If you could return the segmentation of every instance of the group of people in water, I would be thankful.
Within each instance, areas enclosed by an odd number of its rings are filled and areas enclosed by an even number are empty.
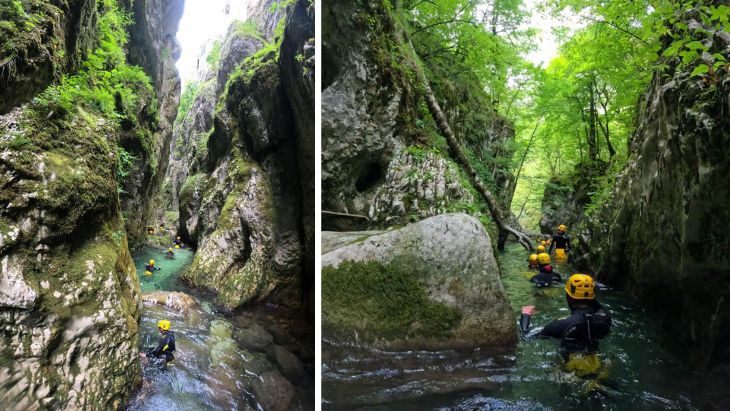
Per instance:
[[[158,323],[158,330],[161,336],[158,344],[156,348],[150,348],[144,353],[139,354],[143,357],[151,359],[155,366],[163,369],[168,364],[174,361],[175,343],[175,335],[171,328],[171,322],[168,320],[160,320]],[[165,254],[165,258],[170,259],[175,259],[175,250],[186,247],[178,235],[172,242],[172,246],[168,248]],[[144,274],[148,278],[152,276],[154,271],[162,270],[160,267],[155,266],[155,262],[152,258],[145,266],[145,270]],[[155,230],[154,226],[148,226],[147,231],[149,235],[155,235]],[[160,224],[160,232],[164,232],[164,224]]]
[[[572,274],[564,284],[566,302],[571,313],[568,317],[551,321],[543,327],[530,331],[530,321],[537,311],[535,306],[530,305],[522,308],[519,326],[523,339],[528,340],[539,338],[552,338],[560,340],[561,346],[560,352],[567,365],[580,361],[597,365],[601,364],[595,356],[598,349],[598,342],[609,334],[612,319],[596,298],[596,281],[588,274]],[[556,263],[567,262],[570,255],[571,245],[566,226],[561,224],[556,234],[546,240],[542,240],[537,247],[537,252],[530,255],[528,259],[528,269],[538,271],[528,280],[538,287],[547,287],[562,284],[563,278],[551,264],[551,255],[554,255]]]

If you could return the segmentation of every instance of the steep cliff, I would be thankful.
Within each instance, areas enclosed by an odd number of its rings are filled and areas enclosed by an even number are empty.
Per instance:
[[[674,335],[688,343],[698,365],[728,363],[730,359],[730,309],[730,259],[727,252],[730,242],[726,227],[730,221],[730,187],[727,183],[726,172],[730,164],[726,151],[730,134],[730,80],[727,67],[702,75],[690,75],[696,66],[719,58],[730,59],[730,34],[702,24],[695,10],[684,14],[672,31],[684,30],[707,49],[700,61],[680,67],[678,59],[664,58],[665,72],[656,74],[646,94],[642,99],[637,128],[629,143],[630,155],[627,166],[618,178],[610,199],[592,215],[580,231],[576,256],[582,264],[600,274],[603,280],[621,284],[633,292],[644,305],[655,309],[657,319]]]
[[[0,117],[0,257],[2,272],[0,279],[0,398],[3,404],[21,409],[114,409],[123,404],[141,379],[138,357],[139,285],[129,250],[119,193],[125,189],[143,192],[156,167],[146,166],[138,178],[132,178],[135,155],[149,165],[163,143],[160,134],[165,125],[158,119],[166,104],[174,104],[174,87],[164,98],[157,98],[164,86],[156,87],[142,68],[128,64],[127,57],[129,14],[112,0],[90,1],[36,1],[10,2],[16,17],[12,27],[2,24],[3,37],[14,49],[11,60],[3,56],[4,80],[0,95],[6,113]],[[162,19],[168,11],[152,10],[150,3],[138,2],[134,5]],[[140,47],[155,49],[151,43],[136,43]],[[7,18],[6,1],[0,9]]]
[[[380,227],[404,224],[451,211],[463,211],[479,215],[481,197],[476,195],[467,178],[449,156],[447,147],[426,107],[422,91],[411,68],[414,63],[403,36],[403,31],[388,2],[349,1],[323,3],[323,49],[322,136],[322,208],[326,213],[322,221],[325,229],[344,229],[363,228],[362,220],[339,215],[350,214],[368,217],[371,225]],[[491,120],[486,124],[482,123],[477,133],[459,127],[457,131],[478,161],[489,167],[486,157],[493,158],[504,143],[513,137],[512,127],[499,117],[482,98],[479,89],[474,89],[453,100],[449,97],[457,93],[435,81],[434,91],[444,106],[449,122],[463,126],[471,122],[464,113],[469,113],[475,118],[479,112]],[[494,169],[494,178],[490,178],[498,192],[507,186],[511,177],[510,171]]]
[[[575,229],[585,218],[585,209],[592,201],[591,195],[597,190],[597,178],[605,174],[607,167],[606,163],[598,161],[592,164],[579,164],[571,174],[551,178],[545,186],[541,205],[542,215],[539,224],[541,233],[548,234],[556,233],[558,225],[565,224],[571,230]]]
[[[139,138],[122,140],[121,145],[133,159],[134,165],[127,176],[120,196],[130,248],[135,249],[143,245],[146,240],[145,226],[153,219],[153,214],[158,208],[160,188],[167,169],[174,121],[176,116],[180,94],[180,82],[175,64],[180,54],[180,46],[175,37],[183,10],[184,0],[137,0],[132,5],[130,12],[134,23],[129,27],[130,39],[128,47],[129,63],[142,67],[152,78],[157,98],[157,124],[151,129],[146,141]]]
[[[179,157],[190,166],[177,177],[177,185],[185,174],[185,181],[179,189],[180,231],[198,250],[194,261],[184,278],[192,284],[217,290],[220,303],[232,307],[255,301],[272,300],[289,306],[313,308],[313,265],[314,133],[313,110],[314,88],[313,7],[305,0],[287,7],[285,19],[280,21],[270,43],[256,20],[242,23],[231,29],[223,44],[217,75],[208,75],[183,122],[193,124],[193,130],[177,139],[192,142],[193,151],[182,150]],[[246,47],[227,47],[233,42],[241,42]],[[216,109],[210,116],[215,101]]]

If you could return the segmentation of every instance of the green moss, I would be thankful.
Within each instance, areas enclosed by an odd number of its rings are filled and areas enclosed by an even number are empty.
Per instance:
[[[253,21],[247,19],[244,23],[238,20],[232,23],[233,31],[234,35],[245,38],[248,37],[255,38],[263,42],[267,42],[261,32]]]
[[[209,53],[206,58],[206,61],[211,68],[211,70],[216,70],[218,63],[220,59],[221,48],[222,44],[220,40],[215,40],[213,44]]]
[[[425,290],[416,280],[417,276],[411,265],[404,263],[393,263],[386,265],[376,262],[342,262],[338,268],[326,267],[322,269],[322,308],[324,325],[345,333],[356,332],[367,341],[383,338],[439,337],[448,335],[461,319],[460,310],[429,300]]]
[[[199,188],[199,183],[207,177],[204,173],[199,173],[189,176],[188,176],[180,190],[179,194],[179,198],[180,204],[188,204],[192,198],[193,192]]]

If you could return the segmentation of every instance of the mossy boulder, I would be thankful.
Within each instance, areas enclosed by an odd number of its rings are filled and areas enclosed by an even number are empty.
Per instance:
[[[513,314],[499,277],[499,269],[493,254],[489,236],[477,219],[464,214],[442,214],[399,229],[370,236],[363,236],[349,244],[341,246],[323,255],[322,293],[323,331],[325,337],[362,342],[386,349],[433,349],[472,348],[480,346],[514,346],[517,337]],[[341,234],[324,232],[323,238]]]

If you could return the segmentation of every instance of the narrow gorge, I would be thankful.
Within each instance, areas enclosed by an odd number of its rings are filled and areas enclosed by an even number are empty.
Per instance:
[[[220,2],[221,15],[232,16],[235,9],[245,10],[240,20],[233,19],[224,38],[210,39],[207,44],[218,43],[217,50],[190,50],[176,40],[189,2],[149,0],[9,0],[0,5],[0,208],[0,381],[0,399],[11,409],[150,409],[169,392],[149,372],[149,365],[138,354],[159,339],[157,329],[146,326],[167,317],[178,330],[180,358],[172,373],[179,378],[211,372],[206,384],[221,384],[219,400],[201,398],[200,406],[225,409],[262,406],[268,409],[311,409],[313,401],[314,351],[314,7],[307,1]],[[182,89],[176,62],[182,53],[201,53],[208,64],[196,66],[199,87]],[[265,383],[227,384],[224,379],[244,369],[240,359],[256,358],[256,372]],[[162,257],[179,235],[183,248],[175,248],[173,260]],[[200,350],[206,362],[199,371],[189,354]],[[142,267],[151,256],[163,271],[148,272]],[[194,309],[171,304],[177,291]],[[189,398],[166,397],[167,405],[186,404]],[[195,392],[197,376],[178,392]],[[251,344],[253,331],[263,342]]]
[[[549,2],[455,1],[351,1],[323,3],[322,180],[322,257],[323,409],[419,408],[446,409],[721,409],[728,399],[728,234],[723,232],[730,195],[721,174],[727,161],[728,115],[729,4],[725,1],[600,2],[584,0]],[[518,318],[531,305],[540,324],[566,316],[567,278],[576,273],[589,274],[602,304],[614,321],[594,360],[602,367],[593,373],[569,368],[553,341],[534,342],[518,332]],[[554,237],[563,224],[571,241],[568,258],[544,254],[563,278],[552,287],[534,287],[527,259],[539,244]]]

